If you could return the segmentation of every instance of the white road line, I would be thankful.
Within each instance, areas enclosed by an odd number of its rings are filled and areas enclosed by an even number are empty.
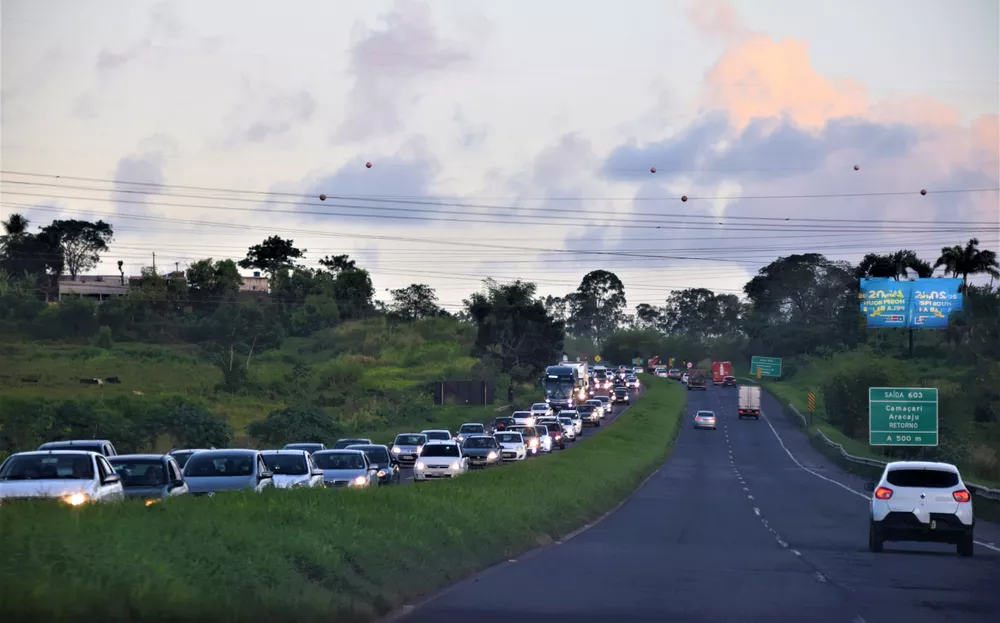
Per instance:
[[[802,465],[784,444],[782,439],[762,409],[761,414],[786,453],[797,466],[803,470],[823,480],[831,483],[869,502],[871,498],[866,494],[859,492],[848,486],[842,483],[822,475]],[[1000,548],[989,543],[976,540],[975,544],[985,547],[996,552],[1000,552]]]
[[[754,507],[754,511],[757,516],[760,516],[761,514],[760,510],[758,507]]]

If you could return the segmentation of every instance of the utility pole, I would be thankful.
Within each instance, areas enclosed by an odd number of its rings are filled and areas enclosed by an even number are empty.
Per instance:
[[[179,261],[175,261],[175,274],[179,272]]]
[[[155,274],[156,269],[155,258],[156,255],[155,252],[156,251],[152,252],[152,266],[154,274]]]

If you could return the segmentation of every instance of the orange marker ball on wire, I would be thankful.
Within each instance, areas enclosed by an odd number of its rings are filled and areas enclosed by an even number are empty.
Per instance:
[[[682,202],[686,202],[688,201],[688,197],[685,195],[684,194],[681,198]]]
[[[372,163],[369,161],[368,163],[367,161],[365,165],[367,169],[372,167]]]
[[[920,193],[921,195],[925,195],[927,194],[927,190],[925,189],[921,189]]]
[[[321,201],[325,201],[327,197],[325,194],[321,194],[320,193],[319,198]]]
[[[854,170],[857,171],[860,169],[860,165],[856,165],[858,164],[854,165]]]
[[[655,174],[657,170],[656,167],[651,167],[650,170],[650,172]]]

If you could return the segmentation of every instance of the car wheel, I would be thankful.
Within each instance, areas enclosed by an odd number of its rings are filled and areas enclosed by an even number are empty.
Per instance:
[[[874,521],[870,521],[869,540],[869,548],[871,552],[878,553],[883,552],[883,537],[881,529],[876,525]]]
[[[960,556],[969,557],[973,556],[974,548],[974,535],[970,532],[961,536],[959,541],[957,544],[957,552]]]

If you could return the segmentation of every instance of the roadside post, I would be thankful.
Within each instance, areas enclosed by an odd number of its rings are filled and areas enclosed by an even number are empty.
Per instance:
[[[808,409],[810,416],[810,425],[814,424],[813,423],[813,416],[815,409],[815,394],[812,392],[808,392]]]

